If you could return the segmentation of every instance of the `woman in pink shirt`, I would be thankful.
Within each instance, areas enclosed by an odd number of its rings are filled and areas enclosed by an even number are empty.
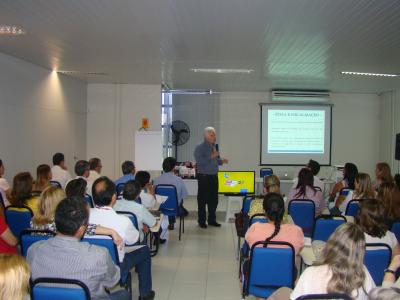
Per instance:
[[[258,222],[251,225],[246,234],[245,239],[250,247],[255,243],[259,241],[276,241],[287,242],[293,245],[297,256],[304,245],[304,235],[302,229],[296,225],[292,224],[282,224],[282,220],[284,215],[285,209],[284,201],[281,195],[276,193],[269,193],[264,197],[263,206],[269,223],[262,223]]]
[[[298,183],[296,188],[291,189],[288,197],[288,201],[295,199],[305,199],[312,200],[315,204],[315,214],[320,215],[326,207],[326,204],[323,198],[322,192],[314,187],[314,177],[312,171],[306,168],[300,170],[298,177]]]

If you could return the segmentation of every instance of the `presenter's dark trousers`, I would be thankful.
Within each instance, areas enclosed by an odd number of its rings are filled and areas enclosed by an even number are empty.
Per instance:
[[[197,174],[198,184],[198,193],[197,197],[198,207],[198,224],[206,224],[206,204],[208,208],[208,223],[216,223],[216,211],[218,204],[218,175]]]

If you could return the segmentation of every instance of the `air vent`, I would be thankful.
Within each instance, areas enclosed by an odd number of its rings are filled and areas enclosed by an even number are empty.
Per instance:
[[[300,91],[288,90],[272,90],[272,95],[271,99],[275,102],[326,102],[330,101],[330,93],[327,91],[310,91],[304,90]]]

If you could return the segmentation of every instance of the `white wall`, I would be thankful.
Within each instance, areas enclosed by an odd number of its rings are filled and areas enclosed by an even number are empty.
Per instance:
[[[70,169],[74,166],[74,158],[85,158],[86,142],[86,86],[84,82],[67,77],[18,59],[0,53],[0,158],[4,161],[6,169],[6,178],[11,181],[12,177],[19,171],[30,171],[35,178],[37,164],[45,163],[51,164],[54,152],[63,152],[66,157],[66,162]]]
[[[399,164],[400,162],[395,160],[395,137],[397,133],[400,133],[400,90],[392,90],[394,91],[385,92],[380,95],[381,101],[381,123],[380,146],[380,160],[388,162],[392,166],[393,174],[399,172]]]
[[[189,109],[175,108],[176,105],[183,105],[184,99],[174,102],[174,117],[180,117],[188,119],[191,123],[191,131],[196,132],[204,127],[204,116],[210,113],[210,107],[219,114],[216,118],[216,126],[219,131],[219,142],[222,155],[230,159],[230,163],[224,168],[234,170],[259,170],[260,116],[259,102],[268,102],[270,97],[269,93],[241,92],[233,92],[231,93],[222,93],[218,95],[203,96],[203,99],[198,99],[198,103],[190,113]],[[332,164],[342,164],[348,161],[354,162],[360,170],[373,174],[375,162],[379,160],[379,144],[375,141],[380,134],[380,100],[378,96],[373,94],[332,94],[333,107],[332,130]],[[288,170],[294,175],[300,167],[285,167],[273,166],[274,170],[278,174]],[[325,177],[330,175],[330,168],[323,168],[320,176]],[[193,101],[193,96],[186,96],[188,101],[186,106]],[[176,111],[185,111],[186,115],[175,115]],[[192,153],[193,149],[186,149],[186,153]],[[198,135],[193,135],[194,139],[199,139]],[[200,141],[191,141],[195,144]]]
[[[88,84],[87,101],[87,158],[94,157],[102,158],[103,174],[112,178],[120,177],[121,173],[121,163],[125,160],[134,160],[134,134],[141,126],[141,118],[148,118],[150,122],[150,126],[149,130],[160,130],[161,116],[161,85],[112,84]]]

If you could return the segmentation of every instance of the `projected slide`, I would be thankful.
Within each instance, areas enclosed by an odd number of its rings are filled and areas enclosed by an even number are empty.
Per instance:
[[[219,171],[218,174],[218,179],[219,187],[218,189],[219,193],[228,194],[250,194],[254,193],[255,175],[254,171]]]
[[[322,165],[330,165],[331,161],[331,130],[332,106],[328,104],[290,104],[266,103],[260,105],[261,109],[260,165],[305,165],[311,158],[317,161]]]
[[[321,110],[290,110],[270,109],[268,112],[268,144],[267,149],[268,153],[317,153],[324,154],[325,119],[325,111]]]

